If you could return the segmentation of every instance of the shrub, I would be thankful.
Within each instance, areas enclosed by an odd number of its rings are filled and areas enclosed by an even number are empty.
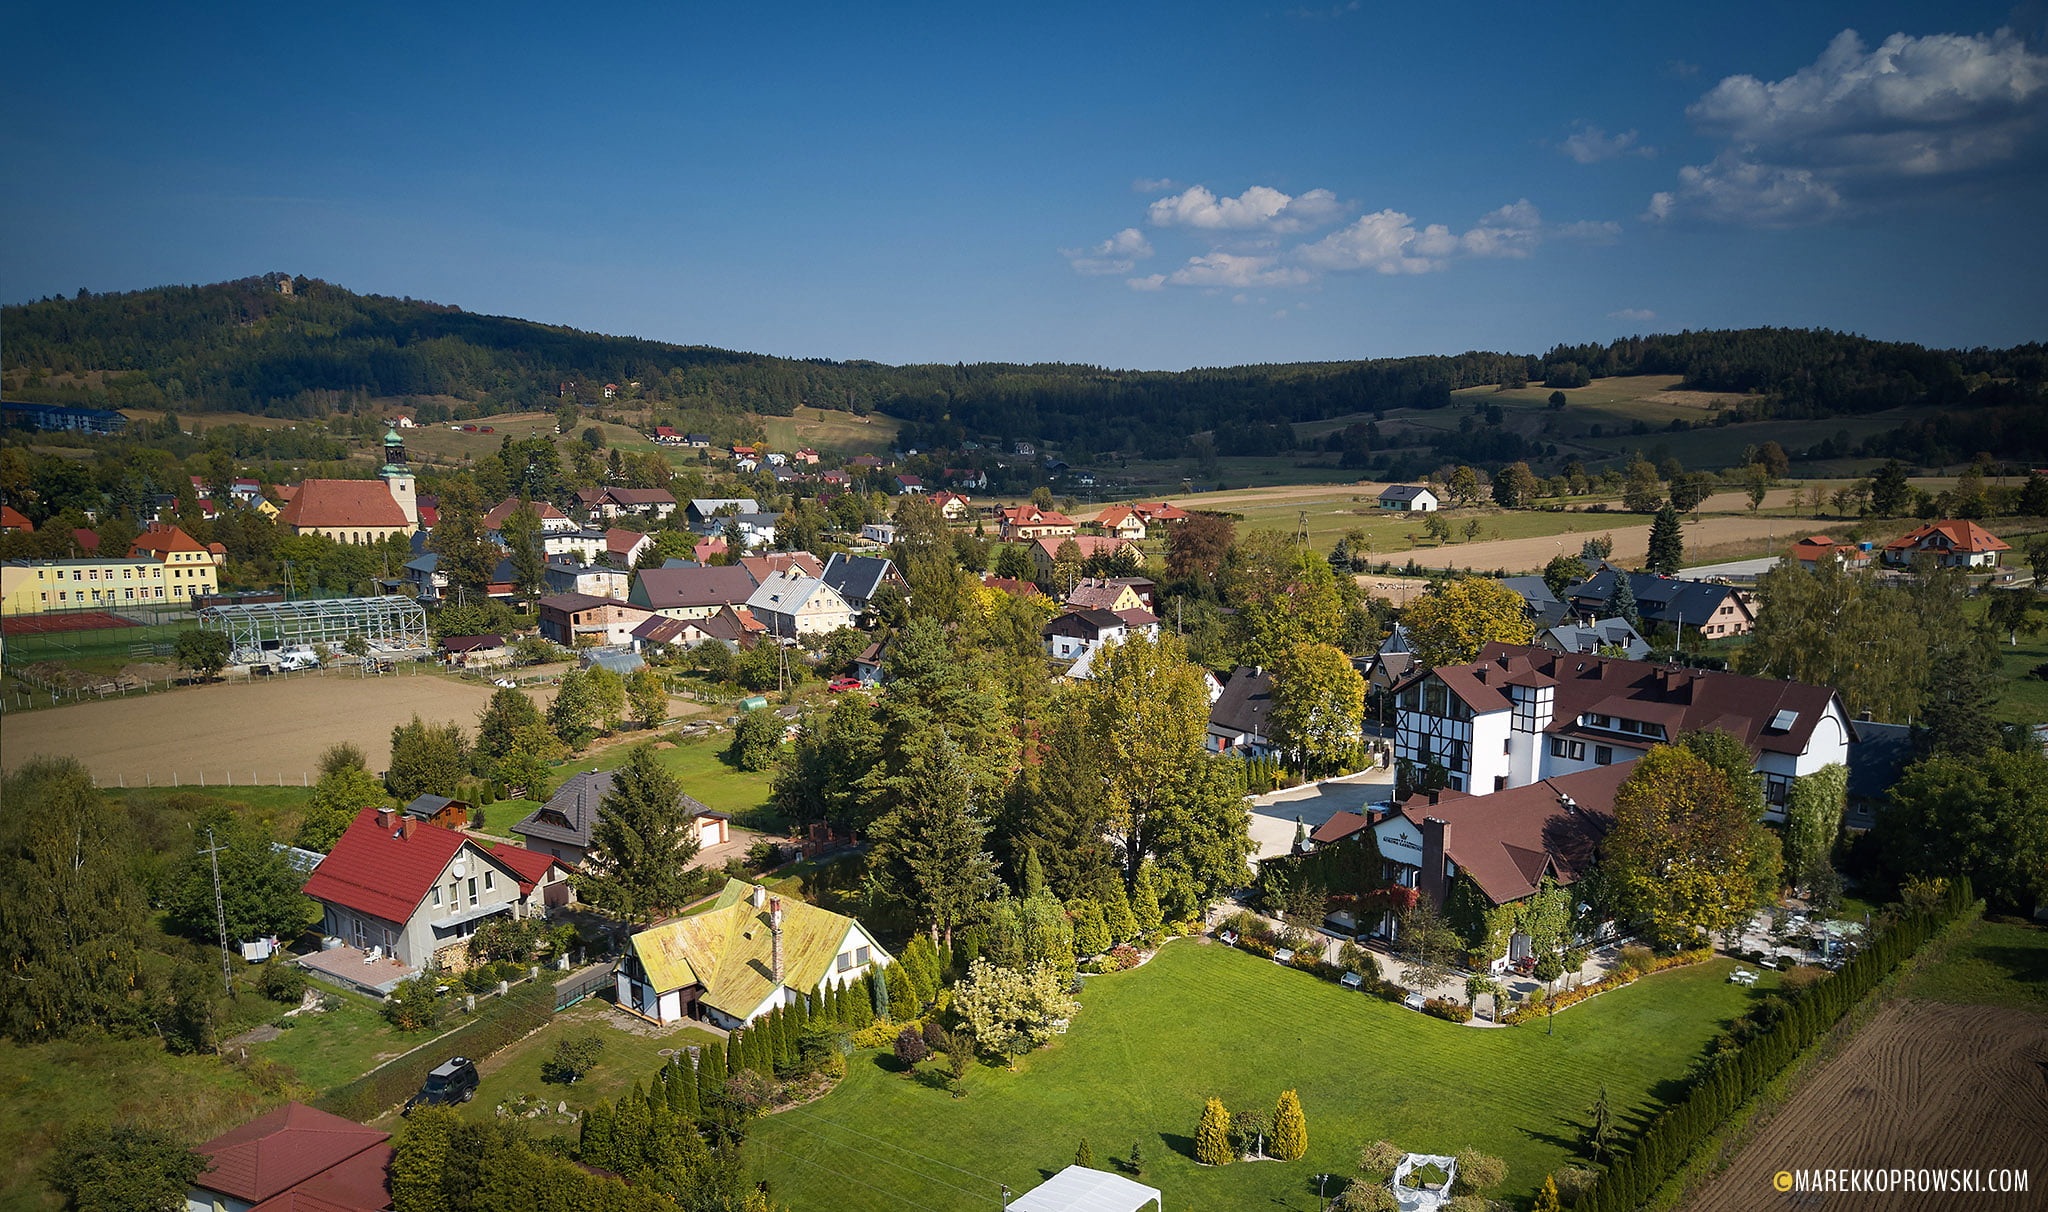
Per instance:
[[[1358,1166],[1363,1173],[1382,1182],[1388,1181],[1406,1152],[1387,1140],[1379,1140],[1362,1147]]]
[[[913,1025],[905,1025],[898,1034],[894,1044],[894,1052],[896,1059],[907,1067],[914,1066],[928,1057],[930,1051],[917,1027]]]
[[[461,979],[462,986],[469,992],[475,994],[485,993],[496,986],[497,980],[493,970],[495,966],[486,964],[473,966],[464,972]]]
[[[399,1031],[415,1031],[438,1025],[444,1008],[442,996],[438,992],[440,973],[432,969],[399,984],[383,1003],[382,1014]]]
[[[1368,985],[1378,980],[1380,974],[1376,956],[1368,949],[1353,942],[1346,942],[1339,949],[1338,963],[1341,968],[1357,973]]]
[[[1621,967],[1641,973],[1647,973],[1653,970],[1654,957],[1649,948],[1636,944],[1629,944],[1620,949]]]
[[[308,986],[308,980],[303,970],[295,965],[275,957],[263,966],[258,982],[258,987],[263,996],[271,1000],[284,1003],[295,1003],[301,1000]]]
[[[1601,1175],[1601,1171],[1592,1167],[1576,1166],[1564,1166],[1551,1175],[1562,1203],[1568,1206],[1576,1206]]]
[[[1397,1212],[1398,1206],[1391,1191],[1384,1183],[1361,1179],[1351,1183],[1334,1205],[1338,1212]]]
[[[1195,1158],[1201,1164],[1215,1166],[1228,1164],[1233,1159],[1229,1143],[1229,1116],[1220,1099],[1211,1097],[1205,1103],[1195,1138]]]
[[[1788,995],[1796,997],[1802,994],[1830,974],[1824,969],[1810,965],[1798,965],[1783,973],[1780,984],[1781,990]]]
[[[1507,1167],[1501,1158],[1468,1149],[1456,1153],[1457,1179],[1456,1185],[1460,1193],[1470,1193],[1488,1190],[1498,1186],[1506,1179]]]
[[[1424,1012],[1448,1021],[1461,1024],[1470,1022],[1473,1016],[1472,1008],[1457,1002],[1440,998],[1429,998],[1424,1003]]]
[[[552,1054],[541,1066],[541,1075],[544,1082],[572,1084],[596,1065],[605,1045],[605,1039],[594,1031],[587,1031],[573,1035],[566,1035],[556,1041]]]
[[[922,1028],[922,1036],[929,1052],[940,1053],[947,1051],[948,1043],[948,1034],[937,1021],[926,1021]]]
[[[1405,1001],[1409,991],[1398,983],[1390,982],[1382,982],[1372,989],[1376,995],[1389,1002],[1400,1003]]]
[[[1128,970],[1137,966],[1141,959],[1140,953],[1134,948],[1128,945],[1118,945],[1111,950],[1108,957],[1112,962],[1116,971]]]
[[[1308,1143],[1305,1117],[1295,1090],[1285,1090],[1279,1098],[1274,1119],[1272,1155],[1284,1161],[1298,1160],[1305,1155]]]
[[[1312,950],[1296,950],[1294,956],[1289,962],[1289,966],[1300,970],[1314,972],[1320,967],[1324,966],[1324,962],[1319,954]]]
[[[849,1038],[856,1049],[891,1047],[901,1031],[909,1028],[885,1018],[877,1018],[868,1025],[852,1032]]]

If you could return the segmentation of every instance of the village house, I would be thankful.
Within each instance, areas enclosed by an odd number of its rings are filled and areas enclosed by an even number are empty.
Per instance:
[[[321,933],[341,943],[298,958],[300,964],[364,988],[386,993],[399,982],[430,966],[460,970],[465,965],[467,941],[482,923],[495,917],[523,918],[539,910],[527,900],[537,887],[490,847],[462,833],[422,823],[395,809],[363,808],[307,879],[303,891],[322,906]],[[548,904],[568,902],[568,885],[555,883],[559,891]]]
[[[1106,534],[1130,541],[1143,541],[1147,535],[1146,521],[1129,506],[1112,506],[1098,514],[1092,524]]]
[[[544,596],[537,601],[539,631],[546,638],[564,647],[573,648],[590,645],[621,646],[630,644],[632,630],[649,616],[649,609],[612,598],[578,593],[561,593]]]
[[[32,522],[24,515],[10,506],[0,505],[0,534],[11,533],[33,533],[35,528]]]
[[[201,1144],[194,1149],[207,1163],[185,1192],[185,1212],[385,1212],[393,1206],[389,1171],[395,1153],[390,1134],[294,1101]]]
[[[998,514],[999,536],[1003,541],[1026,541],[1048,537],[1072,536],[1076,534],[1077,528],[1073,520],[1056,511],[1041,509],[1034,505],[1027,504],[1000,510]]]
[[[1064,537],[1048,537],[1033,540],[1030,547],[1034,568],[1039,579],[1050,581],[1057,566],[1058,551],[1066,543],[1073,543],[1084,561],[1099,557],[1117,556],[1128,553],[1135,558],[1136,552],[1123,540],[1108,536],[1071,535]],[[1141,562],[1133,559],[1132,566]]]
[[[1849,765],[1856,734],[1838,696],[1827,687],[1522,646],[1488,644],[1477,661],[1418,674],[1397,688],[1395,758],[1417,770],[1433,765],[1443,770],[1448,788],[1479,796],[1578,771],[1632,762],[1653,747],[1695,730],[1728,730],[1749,748],[1764,779],[1768,816],[1779,817],[1793,782],[1830,764]]]
[[[1834,561],[1847,571],[1860,571],[1868,568],[1875,554],[1874,545],[1869,543],[1838,543],[1827,535],[1813,535],[1801,539],[1791,547],[1790,555],[1795,564],[1809,572],[1815,572],[1827,561]]]
[[[761,583],[746,603],[749,613],[768,627],[769,633],[783,639],[822,634],[853,625],[855,613],[844,598],[821,579],[791,571],[771,573],[769,579]]]
[[[577,773],[565,781],[549,800],[510,828],[531,852],[556,859],[572,867],[581,866],[591,848],[601,801],[613,790],[614,772],[593,770]],[[701,848],[723,844],[730,839],[730,815],[707,807],[686,793],[680,796],[681,807],[690,814],[692,835]]]
[[[1266,753],[1272,749],[1270,717],[1273,677],[1262,668],[1239,666],[1224,684],[1220,695],[1213,700],[1209,717],[1208,742],[1213,751],[1220,753],[1242,752],[1251,756]]]
[[[725,608],[745,605],[754,593],[758,583],[743,565],[673,568],[645,568],[638,573],[628,597],[629,603],[671,618],[684,619],[706,618]]]
[[[1884,563],[1895,565],[1910,565],[1916,557],[1929,556],[1941,567],[1971,569],[1997,568],[2001,553],[2010,550],[2010,546],[1974,521],[1947,519],[1922,526],[1887,544],[1883,552]]]
[[[454,668],[477,669],[496,668],[508,664],[511,658],[511,649],[501,635],[445,636],[439,643],[449,665]]]
[[[803,576],[822,577],[825,566],[811,553],[804,551],[784,552],[770,552],[755,556],[742,557],[737,563],[746,569],[758,583],[765,583],[769,576],[776,573],[794,572]]]
[[[1144,609],[1148,606],[1133,584],[1127,579],[1082,578],[1066,596],[1065,603],[1069,609],[1089,608],[1116,611]]]
[[[1136,502],[1131,507],[1148,526],[1161,524],[1170,525],[1186,520],[1190,515],[1186,510],[1165,502]]]
[[[988,482],[985,472],[975,469],[945,468],[942,472],[942,478],[954,487],[980,491],[988,489]]]
[[[647,654],[666,648],[687,651],[707,642],[719,642],[733,651],[751,645],[752,640],[767,633],[766,625],[755,619],[745,606],[726,608],[708,617],[683,620],[653,614],[632,631],[632,645],[635,652]]]
[[[1160,621],[1142,609],[1111,610],[1090,608],[1069,611],[1047,622],[1041,630],[1049,657],[1058,660],[1074,660],[1091,648],[1120,642],[1129,635],[1140,634],[1156,640]]]
[[[918,495],[924,491],[924,483],[920,477],[907,474],[899,474],[893,478],[893,489],[896,495]]]
[[[1379,494],[1378,504],[1381,509],[1405,512],[1426,512],[1437,511],[1440,507],[1440,500],[1428,487],[1405,485],[1390,485]]]
[[[677,502],[668,489],[609,487],[599,493],[594,504],[596,514],[606,519],[630,515],[662,520],[674,512]]]
[[[856,920],[793,898],[784,901],[760,886],[730,879],[711,910],[671,921],[633,936],[617,979],[617,1004],[661,1024],[697,1019],[731,1031],[742,1028],[774,1009],[795,1004],[799,997],[857,982],[894,959]]]
[[[531,509],[538,519],[541,531],[545,533],[571,532],[578,529],[577,523],[548,501],[524,501],[515,496],[508,496],[484,515],[482,523],[484,529],[494,534],[500,533],[508,519],[523,507]]]
[[[907,592],[907,583],[888,557],[860,556],[834,553],[829,558],[819,577],[837,592],[850,608],[864,615],[872,612],[875,597],[886,584]]]
[[[1633,660],[1645,659],[1652,650],[1648,642],[1622,617],[1565,623],[1548,629],[1538,636],[1536,642],[1543,647],[1557,653],[1611,655]]]
[[[1647,629],[1669,628],[1682,636],[1688,627],[1701,638],[1712,639],[1749,633],[1754,627],[1755,615],[1746,597],[1732,586],[1710,582],[1667,577],[1652,573],[1625,572],[1608,566],[1582,583],[1567,588],[1566,595],[1571,613],[1584,619],[1613,613],[1612,602],[1618,576],[1627,576],[1640,618]]]
[[[422,794],[407,803],[402,810],[407,817],[419,823],[451,830],[460,830],[468,825],[474,812],[474,806],[467,801],[431,794]]]
[[[573,594],[624,599],[629,591],[632,575],[627,566],[599,565],[577,563],[574,556],[548,557],[543,573],[544,588],[550,594]]]
[[[940,490],[932,493],[929,499],[931,503],[939,512],[942,517],[949,521],[960,521],[972,516],[971,499],[965,495],[945,490]]]
[[[168,601],[179,602],[217,592],[219,571],[224,563],[224,556],[201,544],[176,525],[158,523],[150,525],[131,545],[129,557],[158,559],[166,569],[165,581]]]

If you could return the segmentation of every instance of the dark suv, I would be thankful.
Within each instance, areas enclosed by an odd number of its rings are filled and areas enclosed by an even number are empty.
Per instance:
[[[472,1060],[458,1056],[448,1060],[430,1072],[422,1089],[406,1105],[407,1112],[416,1106],[427,1105],[465,1103],[475,1095],[479,1082],[479,1076]]]

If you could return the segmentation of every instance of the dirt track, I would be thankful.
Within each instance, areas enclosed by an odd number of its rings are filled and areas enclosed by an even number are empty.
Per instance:
[[[1614,539],[1613,560],[1628,565],[1640,565],[1647,555],[1650,524],[1634,522],[1641,514],[1585,514],[1573,516],[1574,531],[1554,536],[1448,544],[1440,547],[1424,547],[1385,558],[1412,556],[1422,567],[1470,568],[1479,573],[1505,567],[1511,573],[1539,570],[1557,554],[1577,555],[1584,540],[1607,535]],[[1735,543],[1779,546],[1788,550],[1797,537],[1825,531],[1826,523],[1785,517],[1709,516],[1699,521],[1684,520],[1682,534],[1688,563],[1716,548]]]
[[[323,676],[213,685],[8,715],[0,735],[0,762],[11,768],[40,753],[78,757],[104,784],[191,783],[300,783],[302,775],[317,777],[319,755],[331,744],[350,740],[362,748],[373,771],[387,765],[391,730],[417,714],[427,721],[455,719],[470,731],[494,688],[431,675],[358,677],[335,670]],[[529,691],[543,707],[547,696]]]
[[[1957,1212],[1966,1208],[2039,1208],[2048,1182],[2048,1106],[2048,1016],[1993,1007],[1903,1001],[1895,1002],[1857,1034],[1843,1053],[1827,1062],[1711,1185],[1687,1206],[1687,1212],[1746,1212],[1775,1209]],[[2032,1188],[2025,1194],[1777,1192],[1772,1181],[1777,1172],[1833,1168],[2030,1169]]]

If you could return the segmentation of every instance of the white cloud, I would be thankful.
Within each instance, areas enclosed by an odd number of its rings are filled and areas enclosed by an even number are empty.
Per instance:
[[[1709,165],[1681,167],[1677,190],[1654,193],[1643,218],[1652,222],[1687,217],[1759,227],[1791,227],[1822,221],[1845,209],[1845,201],[1839,189],[1816,170],[1764,164],[1744,159],[1733,153],[1725,153]]]
[[[1655,320],[1656,314],[1653,310],[1634,308],[1625,308],[1608,313],[1607,318],[1634,324],[1647,324]]]
[[[1723,222],[1776,226],[1815,222],[1852,207],[1882,202],[1917,184],[2033,162],[2048,109],[2048,57],[2033,52],[2009,29],[1989,35],[1893,35],[1872,50],[1850,29],[1835,37],[1814,63],[1775,83],[1742,74],[1724,78],[1686,111],[1699,130],[1723,139],[1725,147],[1712,163],[1682,168],[1678,188],[1654,196],[1647,213],[1654,218],[1703,218]]]
[[[1126,279],[1126,285],[1134,291],[1151,292],[1163,290],[1166,283],[1166,275],[1156,273],[1147,276]]]
[[[1389,209],[1371,213],[1314,243],[1299,248],[1296,253],[1304,263],[1316,269],[1338,271],[1370,269],[1388,275],[1428,273],[1443,267],[1441,259],[1457,246],[1447,229],[1438,224],[1418,230],[1409,215]]]
[[[1086,275],[1127,274],[1135,267],[1136,261],[1154,256],[1154,249],[1144,235],[1137,228],[1125,228],[1109,238],[1087,249],[1061,249],[1061,254],[1067,257],[1076,272]]]
[[[1314,189],[1296,197],[1266,186],[1252,186],[1236,197],[1219,197],[1204,186],[1194,185],[1180,193],[1154,201],[1148,209],[1148,220],[1156,227],[1183,227],[1209,231],[1231,230],[1291,233],[1321,226],[1340,218],[1346,208],[1329,189]]]
[[[1553,227],[1546,232],[1546,238],[1566,242],[1600,245],[1612,244],[1619,239],[1622,229],[1620,223],[1613,221],[1600,221],[1582,220]]]
[[[1657,149],[1639,144],[1639,133],[1634,129],[1610,135],[1602,128],[1581,122],[1575,131],[1558,145],[1561,152],[1580,164],[1592,164],[1628,155],[1648,158],[1656,154]]]
[[[1131,186],[1133,192],[1152,193],[1179,189],[1181,184],[1170,178],[1141,178],[1133,179]]]
[[[1526,258],[1542,236],[1543,226],[1539,210],[1524,198],[1482,216],[1477,225],[1460,238],[1460,247],[1471,256]]]
[[[1187,264],[1164,279],[1171,285],[1228,288],[1252,288],[1304,285],[1313,280],[1313,275],[1299,267],[1281,264],[1274,256],[1249,256],[1218,251],[1191,258]]]

